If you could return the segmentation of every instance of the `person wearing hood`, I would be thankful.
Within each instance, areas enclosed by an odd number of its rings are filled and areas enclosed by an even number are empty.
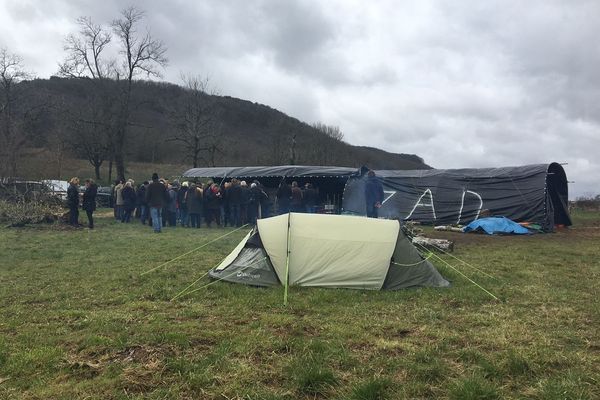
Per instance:
[[[374,170],[369,170],[367,180],[365,186],[365,197],[366,205],[367,217],[374,218],[378,218],[378,212],[379,208],[381,208],[384,198],[383,186],[379,179],[376,176]]]

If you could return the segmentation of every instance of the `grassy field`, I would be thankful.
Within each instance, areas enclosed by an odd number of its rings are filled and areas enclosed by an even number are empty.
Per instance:
[[[445,260],[500,298],[498,302],[441,262],[435,263],[444,276],[452,280],[453,288],[380,292],[302,288],[291,288],[288,307],[282,305],[283,289],[260,289],[218,282],[171,303],[170,299],[216,264],[236,245],[246,231],[240,231],[144,276],[140,274],[232,230],[228,229],[167,229],[159,236],[143,225],[115,223],[106,211],[94,230],[73,230],[52,226],[0,230],[0,399],[391,399],[414,398],[461,399],[600,399],[600,213],[576,214],[574,228],[550,234],[521,237],[495,237],[431,232],[434,236],[455,239],[455,256],[494,277],[485,275],[447,256]],[[205,277],[196,287],[210,283]]]

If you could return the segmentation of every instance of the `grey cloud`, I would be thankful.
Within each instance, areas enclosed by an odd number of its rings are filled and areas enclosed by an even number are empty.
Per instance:
[[[320,2],[316,0],[190,1],[135,0],[131,3],[147,11],[147,25],[167,46],[170,65],[165,72],[165,79],[178,83],[180,71],[209,76],[221,93],[264,103],[308,122],[318,121],[339,126],[350,143],[421,155],[432,167],[447,168],[514,165],[565,160],[570,179],[576,181],[571,190],[575,195],[587,192],[600,193],[599,163],[596,154],[600,145],[600,76],[596,71],[600,61],[600,25],[595,21],[600,13],[599,1],[487,1],[446,2],[433,0],[418,2]],[[51,0],[31,6],[13,0],[0,5],[0,39],[19,46],[18,52],[26,54],[28,65],[44,77],[55,71],[62,55],[60,37],[73,29],[76,16],[87,15],[104,24],[117,16],[124,3],[114,0],[100,2]]]

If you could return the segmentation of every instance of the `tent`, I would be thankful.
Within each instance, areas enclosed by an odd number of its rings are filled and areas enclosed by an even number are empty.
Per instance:
[[[561,165],[556,163],[501,168],[409,170],[402,171],[390,170],[375,171],[384,188],[385,198],[378,216],[386,218],[398,218],[432,224],[466,224],[479,218],[482,211],[487,210],[488,214],[503,216],[517,222],[527,222],[539,224],[545,231],[551,231],[555,225],[572,225],[568,210],[568,186],[565,172]],[[345,212],[362,215],[366,213],[364,197],[365,176],[358,177],[354,176],[348,179],[343,198],[343,208]]]
[[[392,290],[418,286],[435,287],[447,287],[450,283],[443,278],[431,263],[423,257],[404,235],[397,220],[369,219],[355,216],[290,213],[274,217],[258,220],[257,225],[221,263],[208,274],[214,279],[257,286],[269,286],[284,285],[377,290],[385,289]]]

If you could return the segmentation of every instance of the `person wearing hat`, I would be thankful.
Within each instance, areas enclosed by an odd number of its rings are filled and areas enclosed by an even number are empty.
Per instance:
[[[150,213],[152,220],[152,225],[154,232],[158,233],[161,232],[162,222],[162,209],[165,205],[168,194],[165,185],[159,181],[158,173],[153,173],[152,178],[152,183],[149,184],[146,193],[146,201],[150,209]]]

